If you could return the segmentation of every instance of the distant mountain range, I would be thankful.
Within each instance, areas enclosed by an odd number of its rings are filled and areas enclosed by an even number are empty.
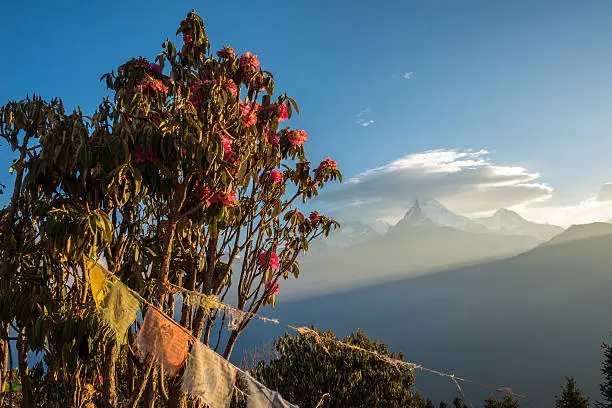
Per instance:
[[[385,223],[378,223],[375,229],[361,222],[356,221],[341,223],[341,228],[331,233],[329,237],[320,239],[312,244],[309,253],[310,259],[327,255],[331,252],[378,239],[382,236],[390,236],[397,237],[403,235],[425,234],[425,230],[438,230],[438,234],[441,228],[448,232],[449,228],[458,231],[479,234],[500,235],[530,237],[534,239],[531,244],[535,244],[546,241],[563,231],[561,227],[545,224],[540,224],[528,221],[515,212],[507,209],[500,209],[490,217],[472,219],[452,212],[433,198],[423,200],[416,200],[412,206],[398,223],[385,229]],[[517,248],[508,248],[507,253],[514,253]],[[496,251],[491,256],[496,257],[500,254]],[[525,249],[531,247],[528,245],[520,248]]]
[[[486,227],[468,218],[452,212],[435,200],[429,199],[427,200],[416,200],[413,205],[404,216],[392,229],[404,229],[414,227],[426,228],[437,227],[450,227],[459,230],[474,232],[486,232]]]
[[[361,327],[370,338],[385,342],[392,350],[403,352],[407,360],[484,383],[480,386],[461,384],[471,402],[480,401],[499,387],[508,387],[527,397],[519,403],[524,408],[550,406],[566,376],[574,377],[593,402],[599,398],[600,369],[602,360],[601,341],[610,342],[612,299],[612,224],[596,223],[571,227],[550,241],[519,255],[410,279],[402,279],[295,301],[282,291],[279,300],[280,307],[271,315],[283,321],[292,321],[304,325],[314,324],[321,330],[331,329],[341,337]],[[397,251],[397,266],[402,258],[407,265],[420,255],[419,241],[428,241],[433,247],[425,258],[437,255],[443,257],[463,240],[462,250],[487,244],[488,239],[506,239],[511,236],[469,233],[446,227],[427,228],[418,233],[398,236],[391,242],[389,236],[379,238],[371,251],[360,245],[343,251],[347,268],[339,271],[340,261],[330,260],[326,269],[324,262],[316,265],[324,272],[317,277],[324,281],[338,272],[347,282],[356,274],[360,263],[367,263],[373,276],[382,268],[388,267],[388,256]],[[425,397],[450,400],[458,393],[453,383],[443,378],[416,371],[416,387]],[[250,330],[244,344],[256,344],[277,334],[269,325],[260,331]],[[317,271],[307,268],[303,276]]]
[[[543,236],[549,235],[554,227],[530,223],[511,211],[505,210],[485,221],[479,222],[451,212],[435,200],[419,200],[406,212],[405,216],[384,235],[361,223],[355,222],[344,224],[340,230],[331,234],[329,238],[312,244],[312,252],[301,261],[302,272],[298,281],[289,281],[283,284],[283,291],[300,297],[370,284],[400,277],[412,277],[441,271],[446,269],[514,256],[533,248],[543,242]],[[494,228],[486,227],[488,221]]]
[[[534,237],[540,240],[545,241],[550,239],[564,231],[561,227],[553,225],[536,223],[528,221],[523,218],[516,212],[506,209],[498,209],[492,216],[484,218],[478,218],[474,220],[483,225],[490,230],[498,233],[507,234],[525,235]]]
[[[571,226],[561,234],[557,235],[543,245],[548,246],[563,244],[607,235],[612,234],[612,224],[603,222],[594,223],[579,225],[573,225]]]

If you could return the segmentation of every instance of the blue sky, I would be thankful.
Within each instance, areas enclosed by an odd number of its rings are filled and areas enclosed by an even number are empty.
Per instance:
[[[67,107],[79,105],[90,112],[106,92],[98,78],[133,56],[155,57],[166,37],[173,39],[177,24],[192,7],[204,18],[214,50],[228,43],[239,52],[250,50],[258,55],[263,67],[275,73],[277,89],[286,91],[299,102],[303,116],[290,125],[306,129],[310,136],[307,148],[313,162],[331,156],[336,159],[347,178],[381,166],[377,178],[396,160],[434,149],[457,152],[488,150],[477,158],[481,169],[520,167],[530,178],[517,181],[552,197],[532,211],[515,200],[493,200],[495,205],[514,206],[533,218],[545,220],[551,208],[570,208],[595,195],[602,185],[612,179],[612,136],[612,1],[390,1],[386,2],[340,1],[281,2],[121,1],[101,2],[54,1],[7,2],[0,16],[4,61],[0,66],[0,103],[35,92],[47,97],[62,96]],[[438,193],[452,208],[469,214],[490,209],[468,204],[475,199],[468,189]],[[389,188],[411,192],[396,198],[390,190],[389,198],[405,200],[420,193],[407,177]],[[3,144],[0,154],[8,163],[10,156]]]

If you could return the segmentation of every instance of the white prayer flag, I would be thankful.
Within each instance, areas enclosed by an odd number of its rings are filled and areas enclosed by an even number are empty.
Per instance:
[[[213,408],[227,408],[230,404],[236,378],[236,370],[231,364],[205,345],[197,341],[193,346],[187,362],[183,376],[181,390],[186,393],[202,398],[206,404]]]
[[[279,393],[268,389],[250,376],[245,374],[243,377],[247,385],[247,408],[299,408],[299,407],[290,403],[283,399]]]

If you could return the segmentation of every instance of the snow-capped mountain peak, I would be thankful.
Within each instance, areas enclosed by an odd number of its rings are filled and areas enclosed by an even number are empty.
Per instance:
[[[491,217],[479,218],[475,220],[494,232],[509,234],[526,235],[533,236],[541,240],[547,240],[564,231],[561,227],[545,224],[539,224],[526,220],[517,213],[511,210],[505,209],[499,209]]]
[[[417,200],[418,198],[396,226],[443,226],[463,230],[482,229],[482,226],[468,218],[457,214],[449,210],[440,203],[434,199]]]
[[[517,227],[525,224],[530,223],[514,211],[503,208],[497,210],[492,216],[488,218],[489,222],[485,225],[489,228],[494,229]]]

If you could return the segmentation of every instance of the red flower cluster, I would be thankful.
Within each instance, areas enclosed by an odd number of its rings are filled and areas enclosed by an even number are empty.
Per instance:
[[[279,122],[283,122],[289,118],[287,105],[283,103],[277,103],[276,106],[277,118]]]
[[[235,57],[235,52],[232,48],[228,46],[224,46],[221,50],[217,51],[217,56],[220,58],[231,59]]]
[[[149,63],[149,71],[157,75],[162,75],[162,70],[161,66],[155,63]]]
[[[337,162],[328,157],[323,161],[320,164],[318,168],[320,171],[328,169],[337,170],[338,168]]]
[[[231,151],[226,151],[224,154],[223,160],[230,163],[236,163],[238,157],[236,153],[230,150]]]
[[[279,146],[280,139],[278,135],[274,133],[268,133],[267,136],[267,138],[271,145],[275,148]]]
[[[269,263],[267,262],[268,252],[269,251],[265,251],[260,255],[259,260],[259,265],[262,267],[268,267],[273,270],[274,270],[278,269],[279,265],[279,259],[276,253],[277,252],[271,252],[270,257]]]
[[[262,105],[256,104],[258,103],[246,104],[241,101],[239,104],[239,113],[243,122],[246,127],[251,127],[257,123],[257,113],[261,106]]]
[[[309,216],[309,220],[312,226],[316,227],[320,222],[321,220],[321,216],[319,212],[317,211],[313,211]]]
[[[234,81],[231,79],[223,79],[221,83],[223,87],[235,97],[237,96],[238,92],[238,88]]]
[[[140,145],[134,153],[133,155],[133,159],[135,163],[140,164],[151,163],[157,165],[160,161],[158,156],[153,151],[145,152],[143,150],[143,145]]]
[[[260,66],[260,63],[256,55],[252,54],[253,53],[246,51],[240,58],[240,69],[242,73],[250,76],[255,72],[259,70]]]
[[[188,34],[184,34],[183,37],[183,41],[187,44],[191,43],[193,42],[193,38],[189,35]]]
[[[168,92],[168,86],[164,85],[162,81],[154,78],[148,75],[139,83],[137,87],[141,92],[145,92],[146,90],[150,90],[156,93],[162,93],[164,94]]]
[[[278,294],[280,290],[280,286],[278,282],[276,281],[271,281],[266,284],[266,289],[269,293],[270,295],[274,295]]]
[[[213,79],[209,79],[205,80],[200,80],[196,82],[190,86],[190,95],[189,100],[192,105],[199,111],[203,107],[204,101],[203,93],[204,89],[216,84],[218,84],[218,81]]]
[[[268,180],[269,180],[274,184],[282,183],[284,179],[284,176],[282,172],[278,170],[274,169],[269,173]]]
[[[224,150],[224,152],[230,152],[232,147],[233,141],[233,139],[229,136],[225,134],[221,133],[219,134]]]
[[[308,138],[308,134],[303,130],[290,130],[287,134],[289,143],[292,145],[297,146],[301,146],[306,142]]]
[[[200,200],[208,199],[211,195],[212,190],[207,186],[203,186],[196,182],[196,184],[194,190],[194,195]]]
[[[208,201],[207,204],[210,205],[221,203],[223,206],[230,207],[234,205],[236,201],[236,195],[235,191],[231,191],[228,193],[222,192],[224,191],[219,191],[212,196]]]
[[[137,59],[132,60],[131,64],[133,68],[141,68],[146,70],[150,69],[149,63],[147,59],[143,57],[140,57]]]

